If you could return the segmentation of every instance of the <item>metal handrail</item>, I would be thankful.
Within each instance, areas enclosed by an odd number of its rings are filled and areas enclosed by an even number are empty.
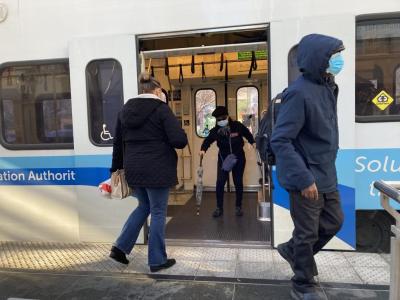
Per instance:
[[[380,180],[374,182],[374,187],[381,192],[381,198],[380,196],[381,204],[386,211],[396,220],[397,226],[400,226],[400,213],[395,210],[390,204],[390,199],[394,200],[398,203],[400,204],[400,181],[384,181]]]
[[[391,258],[390,293],[390,300],[396,300],[400,299],[400,213],[390,205],[390,198],[400,204],[400,181],[384,181],[380,180],[374,182],[374,187],[381,192],[380,200],[383,207],[396,221],[396,226],[392,225],[391,230],[394,235],[391,239]]]

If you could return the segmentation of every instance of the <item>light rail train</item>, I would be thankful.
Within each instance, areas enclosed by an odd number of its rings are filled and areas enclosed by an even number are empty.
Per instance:
[[[271,98],[282,90],[299,74],[296,65],[296,45],[303,35],[314,33],[328,34],[343,40],[345,68],[336,78],[340,89],[338,104],[340,147],[337,163],[339,184],[345,215],[344,227],[326,248],[368,251],[388,251],[391,219],[381,208],[377,191],[372,188],[372,182],[377,179],[400,180],[400,6],[399,0],[365,1],[267,0],[140,1],[0,0],[0,240],[107,242],[113,241],[137,201],[132,197],[119,202],[102,198],[96,186],[109,176],[114,128],[117,115],[124,102],[137,95],[137,78],[140,70],[148,70],[161,82],[169,97],[169,104],[188,135],[189,147],[178,151],[179,184],[171,194],[168,217],[167,236],[169,244],[237,244],[250,247],[270,247],[288,239],[293,228],[288,208],[288,197],[272,173],[273,188],[271,198],[271,223],[257,220],[258,195],[260,174],[256,153],[249,145],[245,145],[247,161],[245,176],[244,216],[240,219],[228,210],[223,219],[217,221],[210,217],[215,205],[215,192],[217,149],[214,144],[207,153],[204,162],[204,197],[200,217],[195,215],[193,193],[195,187],[200,145],[216,122],[210,114],[217,105],[227,105],[231,117],[243,122],[255,135],[258,123]],[[146,229],[138,239],[146,243]],[[234,202],[227,193],[227,204]],[[226,190],[233,190],[229,182]]]

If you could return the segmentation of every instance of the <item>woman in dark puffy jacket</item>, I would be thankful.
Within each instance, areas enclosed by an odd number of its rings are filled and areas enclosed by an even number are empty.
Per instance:
[[[141,94],[127,102],[124,106],[118,117],[113,147],[112,172],[124,168],[128,185],[134,189],[134,194],[139,202],[138,207],[131,213],[114,245],[111,250],[110,257],[119,262],[125,264],[129,263],[126,257],[132,250],[142,227],[151,213],[151,219],[148,249],[148,263],[152,272],[171,267],[176,260],[167,258],[165,246],[165,234],[166,216],[168,201],[169,189],[177,184],[177,155],[175,149],[183,149],[187,144],[187,137],[173,113],[166,103],[161,100],[163,95],[160,83],[146,73],[141,73],[139,80],[139,90]]]

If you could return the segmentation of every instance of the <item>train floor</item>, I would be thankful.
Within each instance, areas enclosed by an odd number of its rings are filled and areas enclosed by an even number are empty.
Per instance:
[[[274,249],[255,249],[227,247],[223,248],[211,247],[193,247],[167,246],[168,257],[177,258],[177,264],[171,268],[157,273],[150,273],[147,264],[147,245],[137,245],[129,256],[130,265],[122,265],[108,258],[109,250],[112,244],[106,243],[7,242],[0,242],[0,299],[86,299],[222,299],[246,300],[259,299],[273,300],[289,299],[290,287],[290,279],[293,274],[289,266]],[[315,256],[319,273],[316,278],[322,299],[336,300],[363,299],[388,299],[388,293],[390,277],[390,255],[380,254],[333,251],[322,251]]]
[[[201,240],[221,242],[244,242],[266,244],[270,244],[271,231],[270,222],[262,222],[257,219],[257,193],[244,193],[243,197],[242,208],[244,215],[240,217],[235,215],[235,193],[225,193],[224,202],[224,215],[219,218],[213,218],[212,214],[216,207],[216,197],[214,192],[203,192],[200,215],[196,216],[196,205],[195,196],[192,196],[174,205],[168,205],[168,221],[166,231],[166,239],[189,240]]]

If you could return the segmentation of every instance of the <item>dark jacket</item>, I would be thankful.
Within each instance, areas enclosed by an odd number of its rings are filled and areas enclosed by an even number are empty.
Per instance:
[[[283,100],[271,140],[271,146],[276,156],[277,173],[280,184],[288,190],[295,190],[300,191],[315,182],[320,192],[329,192],[337,189],[337,178],[335,164],[338,148],[337,98],[338,88],[332,76],[327,76],[325,72],[329,64],[329,58],[342,45],[342,41],[331,37],[315,34],[311,34],[303,38],[299,44],[297,58],[299,68],[302,73],[295,82],[293,82],[283,94]]]
[[[157,99],[151,98],[133,98],[126,103],[119,115],[116,127],[116,131],[114,139],[112,165],[111,172],[124,167],[126,174],[126,178],[129,186],[134,187],[147,187],[151,188],[164,187],[173,187],[178,183],[177,176],[177,155],[174,148],[183,149],[187,144],[187,137],[184,131],[168,105]],[[125,144],[125,151],[123,156],[123,141]]]
[[[249,130],[240,122],[229,119],[229,127],[221,127],[217,125],[211,129],[209,134],[202,144],[201,149],[206,152],[213,142],[217,141],[217,145],[222,156],[224,158],[230,153],[229,138],[229,134],[231,139],[232,153],[238,156],[244,155],[243,147],[244,145],[243,136],[247,139],[250,144],[252,144],[255,142],[253,137]]]

